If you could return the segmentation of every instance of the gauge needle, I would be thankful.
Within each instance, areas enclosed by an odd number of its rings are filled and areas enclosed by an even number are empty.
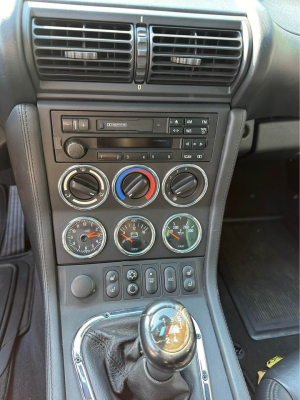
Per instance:
[[[87,237],[90,238],[99,237],[99,234],[96,234],[96,232],[92,232],[88,234]]]
[[[132,242],[134,241],[125,235],[121,233],[122,236],[131,242]]]
[[[170,231],[167,232],[170,234],[178,240],[180,240],[180,237],[179,237],[172,232]]]

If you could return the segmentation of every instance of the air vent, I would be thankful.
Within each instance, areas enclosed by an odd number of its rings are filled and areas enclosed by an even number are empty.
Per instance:
[[[148,83],[165,84],[191,85],[230,86],[234,81],[238,73],[240,66],[242,54],[242,36],[240,31],[236,30],[206,29],[197,29],[172,27],[150,26],[150,65],[148,77]]]
[[[133,76],[133,56],[134,52],[133,45],[133,25],[125,24],[94,22],[83,22],[71,20],[41,19],[33,19],[32,27],[33,45],[35,59],[37,71],[41,80],[87,81],[98,82],[132,82]]]

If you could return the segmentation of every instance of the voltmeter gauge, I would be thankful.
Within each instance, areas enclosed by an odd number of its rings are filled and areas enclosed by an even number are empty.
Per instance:
[[[202,236],[202,229],[200,223],[196,218],[189,214],[182,213],[171,216],[164,224],[162,232],[163,240],[166,246],[172,251],[176,253],[186,253],[190,252],[196,248],[199,244],[201,240]]]
[[[89,217],[79,217],[69,222],[69,223],[63,232],[62,237],[63,246],[68,253],[74,257],[82,259],[87,258],[91,258],[95,256],[100,253],[103,249],[105,245],[106,241],[106,233],[105,229],[101,223],[97,220],[93,218]]]
[[[151,222],[147,218],[140,216],[131,216],[125,218],[119,222],[115,230],[114,238],[116,245],[121,252],[129,256],[139,256],[144,254],[149,251],[152,247],[155,241],[155,230]]]

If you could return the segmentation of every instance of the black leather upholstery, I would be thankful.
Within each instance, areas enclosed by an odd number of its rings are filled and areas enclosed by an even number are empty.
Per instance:
[[[166,381],[156,381],[149,376],[146,367],[145,359],[142,355],[138,337],[138,327],[139,317],[123,317],[104,320],[91,327],[85,335],[82,344],[82,352],[84,361],[96,400],[184,400],[202,400],[199,375],[199,370],[197,364],[197,358],[195,357],[192,363],[181,373],[174,374],[174,377]]]
[[[299,351],[295,351],[280,361],[265,374],[257,389],[255,396],[256,400],[300,400],[300,372]]]

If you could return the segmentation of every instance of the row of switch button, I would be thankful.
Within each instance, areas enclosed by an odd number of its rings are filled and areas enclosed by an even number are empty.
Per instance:
[[[169,134],[187,134],[191,135],[192,134],[203,135],[207,135],[208,131],[208,128],[206,127],[189,128],[185,127],[169,127]]]
[[[181,157],[182,160],[191,161],[198,161],[203,160],[204,156],[205,158],[205,153],[203,152],[182,152]]]
[[[69,119],[71,118],[65,119],[63,117],[62,122],[62,128],[64,132],[79,132],[88,131],[89,129],[89,121],[90,120],[81,118],[82,119]]]
[[[194,126],[203,126],[207,127],[209,124],[209,118],[178,118],[172,117],[174,118],[169,118],[169,126],[181,126],[185,125]]]
[[[197,150],[200,149],[204,149],[206,146],[206,139],[203,139],[192,138],[188,139],[183,139],[183,149],[193,149]]]
[[[103,153],[98,152],[97,154],[99,162],[100,161],[104,161],[102,162],[111,161],[118,161],[122,160],[129,161],[143,161],[151,159],[149,160],[165,161],[172,160],[173,158],[173,153],[171,152],[151,152],[149,156],[149,154],[145,152],[125,153],[118,152],[108,153],[107,152]]]

